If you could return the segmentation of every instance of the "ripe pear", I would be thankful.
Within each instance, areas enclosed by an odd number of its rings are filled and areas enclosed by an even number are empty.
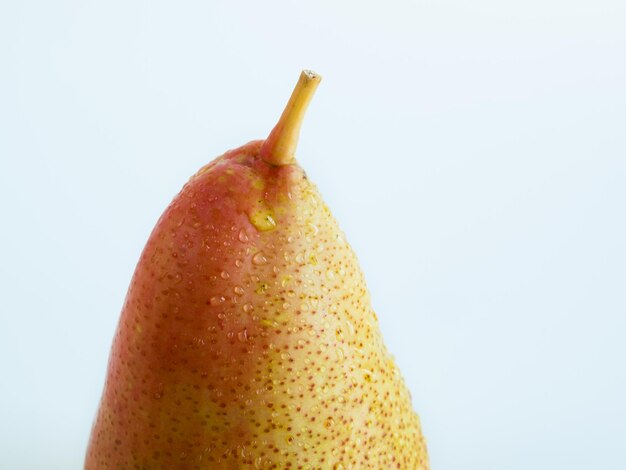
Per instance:
[[[240,468],[311,469],[429,469],[428,457],[419,422],[400,372],[386,349],[357,258],[313,183],[293,158],[304,113],[321,78],[316,73],[304,71],[276,127],[265,141],[253,141],[214,160],[192,176],[158,221],[139,260],[122,311],[111,352],[105,386],[87,449],[85,469],[236,469]]]

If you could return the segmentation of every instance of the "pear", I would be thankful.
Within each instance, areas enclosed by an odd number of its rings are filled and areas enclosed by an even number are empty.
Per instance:
[[[193,175],[159,219],[140,258],[125,301],[113,343],[104,390],[87,449],[85,469],[362,469],[429,469],[426,445],[407,387],[384,344],[357,259],[315,186],[296,162],[294,154],[304,114],[321,76],[304,70],[276,127],[265,141],[253,141],[212,161]]]

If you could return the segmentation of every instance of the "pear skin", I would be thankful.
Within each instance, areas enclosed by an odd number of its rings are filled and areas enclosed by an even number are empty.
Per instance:
[[[384,469],[429,470],[426,444],[409,394],[398,369],[384,344],[359,262],[318,191],[293,158],[303,113],[320,77],[305,71],[278,125],[266,141],[253,141],[216,159],[193,176],[161,216],[139,260],[122,311],[111,352],[105,386],[87,450],[85,469]]]

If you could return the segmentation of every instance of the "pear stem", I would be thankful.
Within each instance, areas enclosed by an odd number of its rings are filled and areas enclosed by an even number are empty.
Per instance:
[[[295,153],[299,137],[301,125],[308,106],[321,80],[321,76],[309,70],[303,70],[289,100],[278,122],[262,145],[260,151],[261,158],[272,165],[287,165],[295,162]]]

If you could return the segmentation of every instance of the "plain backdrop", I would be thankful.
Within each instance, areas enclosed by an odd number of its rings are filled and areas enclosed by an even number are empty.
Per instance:
[[[325,77],[306,117],[298,157],[336,215],[362,262],[387,344],[402,369],[427,436],[433,470],[626,469],[626,42],[626,2],[620,0],[247,1],[3,1],[0,5],[0,463],[2,469],[79,469],[103,384],[110,343],[134,265],[157,218],[191,174],[223,151],[265,136],[276,122],[302,68],[312,68]]]

